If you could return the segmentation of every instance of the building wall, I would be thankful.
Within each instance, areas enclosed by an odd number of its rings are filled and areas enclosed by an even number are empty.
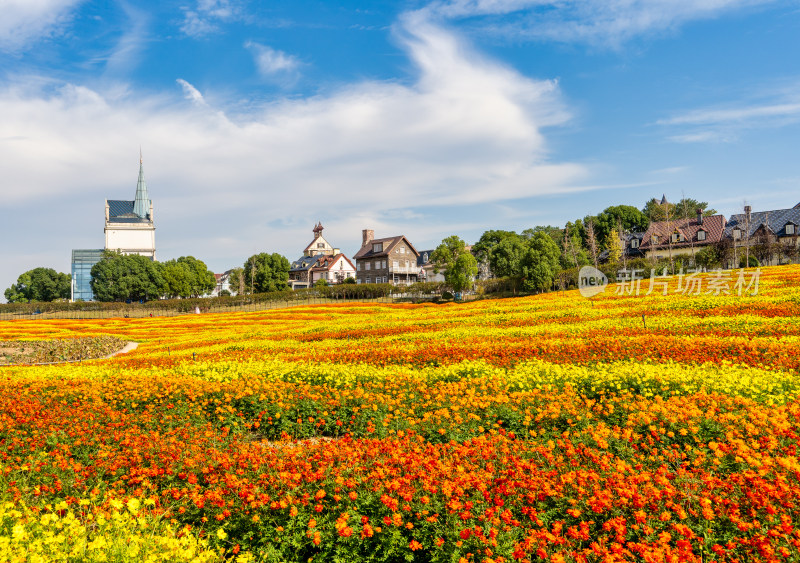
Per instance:
[[[357,260],[357,269],[356,276],[359,283],[413,283],[417,281],[419,269],[417,265],[417,255],[407,244],[404,239],[392,249],[390,253],[375,257],[371,257]],[[366,268],[369,263],[369,269]]]
[[[105,248],[108,250],[118,250],[125,254],[138,254],[147,256],[155,259],[155,230],[153,226],[149,224],[134,224],[118,223],[120,224],[109,223],[105,230]]]

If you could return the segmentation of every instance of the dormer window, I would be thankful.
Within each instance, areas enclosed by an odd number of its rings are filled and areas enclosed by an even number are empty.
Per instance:
[[[637,238],[633,238],[630,242],[630,247],[634,249],[638,248],[639,246],[639,241]]]
[[[658,235],[652,235],[651,238],[651,244],[656,245],[659,243],[659,239]]]
[[[428,253],[424,253],[423,258],[423,262],[427,263],[428,261]]]
[[[705,241],[706,239],[706,231],[705,231],[701,229],[697,233],[697,240],[700,241]]]
[[[741,238],[741,231],[739,228],[735,228],[732,232],[734,241],[735,240],[740,240]]]
[[[785,227],[785,233],[788,235],[794,235],[796,234],[795,225],[792,223],[787,223]]]
[[[683,238],[682,234],[678,232],[674,232],[671,236],[671,240],[673,243],[676,242],[680,242],[684,239]]]
[[[383,250],[383,243],[374,243],[373,246],[373,252],[382,252]]]

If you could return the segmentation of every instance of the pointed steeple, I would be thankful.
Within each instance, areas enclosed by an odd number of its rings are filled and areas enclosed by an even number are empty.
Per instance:
[[[140,163],[139,174],[137,183],[137,187],[133,212],[139,217],[143,219],[147,219],[150,211],[150,202],[143,170],[143,161],[140,147]]]

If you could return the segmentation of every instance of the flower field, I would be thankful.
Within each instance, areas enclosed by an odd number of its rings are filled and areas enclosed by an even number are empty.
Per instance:
[[[0,415],[0,561],[440,561],[445,562],[576,561],[800,561],[800,377],[800,266],[762,269],[757,295],[680,293],[674,278],[666,294],[618,295],[613,285],[589,301],[573,291],[522,298],[439,305],[344,304],[166,318],[14,321],[0,323],[0,340],[46,340],[109,336],[140,343],[135,351],[109,359],[59,365],[1,366]]]

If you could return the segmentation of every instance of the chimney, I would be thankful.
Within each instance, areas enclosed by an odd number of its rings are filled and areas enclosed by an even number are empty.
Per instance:
[[[696,211],[697,217],[697,221],[699,225],[702,225],[703,223],[703,210],[699,208],[697,208]]]
[[[374,239],[374,230],[367,229],[363,229],[365,230],[362,230],[362,247],[365,246]]]
[[[744,210],[746,217],[747,221],[749,222],[751,218],[751,207],[750,205],[746,205],[745,207],[744,205]]]

